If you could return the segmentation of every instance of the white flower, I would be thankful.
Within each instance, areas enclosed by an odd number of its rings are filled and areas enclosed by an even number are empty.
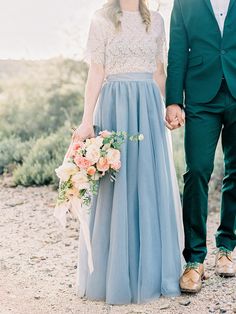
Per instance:
[[[80,171],[76,174],[72,176],[72,181],[75,188],[79,190],[85,189],[89,189],[90,186],[88,177],[86,171],[82,170]]]
[[[99,148],[103,145],[103,141],[104,139],[100,136],[98,136],[93,138],[87,139],[86,138],[86,143],[85,141],[86,147],[90,147],[91,145],[95,145],[99,147]]]
[[[93,164],[97,162],[99,160],[100,156],[100,150],[99,146],[95,144],[91,144],[91,145],[87,147],[86,158]]]
[[[118,163],[120,160],[120,151],[116,149],[112,148],[111,148],[107,150],[107,154],[106,157],[109,163],[111,164]]]
[[[92,143],[96,145],[100,148],[103,144],[103,140],[105,140],[101,137],[99,136],[95,138],[92,140]]]
[[[138,140],[141,141],[144,139],[144,136],[145,135],[141,134],[138,136]]]
[[[54,170],[59,178],[60,179],[65,182],[66,181],[68,181],[71,175],[75,174],[77,170],[77,168],[75,164],[70,162],[64,162],[61,166]]]
[[[112,146],[110,145],[112,144],[108,143],[103,146],[103,150],[107,150]]]

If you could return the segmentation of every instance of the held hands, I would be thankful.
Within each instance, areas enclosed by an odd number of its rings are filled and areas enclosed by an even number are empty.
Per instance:
[[[73,142],[84,141],[85,139],[95,137],[94,129],[92,123],[82,122],[78,128],[73,128],[74,132],[72,136],[72,138]]]
[[[168,129],[173,130],[183,126],[185,122],[185,113],[180,106],[176,104],[171,104],[173,105],[168,106],[166,110],[166,125]]]

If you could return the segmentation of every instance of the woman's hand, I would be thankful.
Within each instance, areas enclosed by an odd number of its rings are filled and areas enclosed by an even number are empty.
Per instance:
[[[78,128],[74,130],[74,132],[72,136],[72,140],[75,142],[82,141],[87,140],[85,139],[95,137],[94,129],[92,124],[88,123],[82,122]]]
[[[166,110],[166,125],[170,130],[174,130],[178,128],[183,126],[185,122],[185,113],[183,109],[177,104],[171,104],[173,105],[169,105]]]

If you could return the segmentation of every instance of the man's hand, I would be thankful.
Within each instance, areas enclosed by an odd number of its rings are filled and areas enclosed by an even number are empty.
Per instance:
[[[185,114],[184,112],[179,105],[175,104],[171,105],[169,105],[166,110],[166,126],[171,130],[177,129],[178,128],[184,125],[185,121]]]

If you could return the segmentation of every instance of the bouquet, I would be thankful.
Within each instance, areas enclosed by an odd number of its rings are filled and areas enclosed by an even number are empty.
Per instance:
[[[80,220],[80,224],[84,237],[88,252],[88,261],[90,272],[93,272],[93,266],[91,248],[88,223],[89,209],[90,209],[93,196],[97,194],[99,182],[100,178],[109,173],[111,181],[115,181],[117,173],[118,173],[121,167],[121,147],[127,138],[132,141],[139,141],[144,139],[143,134],[128,136],[126,132],[117,132],[104,130],[96,137],[88,139],[76,143],[72,142],[66,154],[63,164],[58,168],[55,171],[60,180],[59,190],[56,208],[55,211],[55,215],[65,227],[66,222],[66,213],[70,212],[72,216]]]

